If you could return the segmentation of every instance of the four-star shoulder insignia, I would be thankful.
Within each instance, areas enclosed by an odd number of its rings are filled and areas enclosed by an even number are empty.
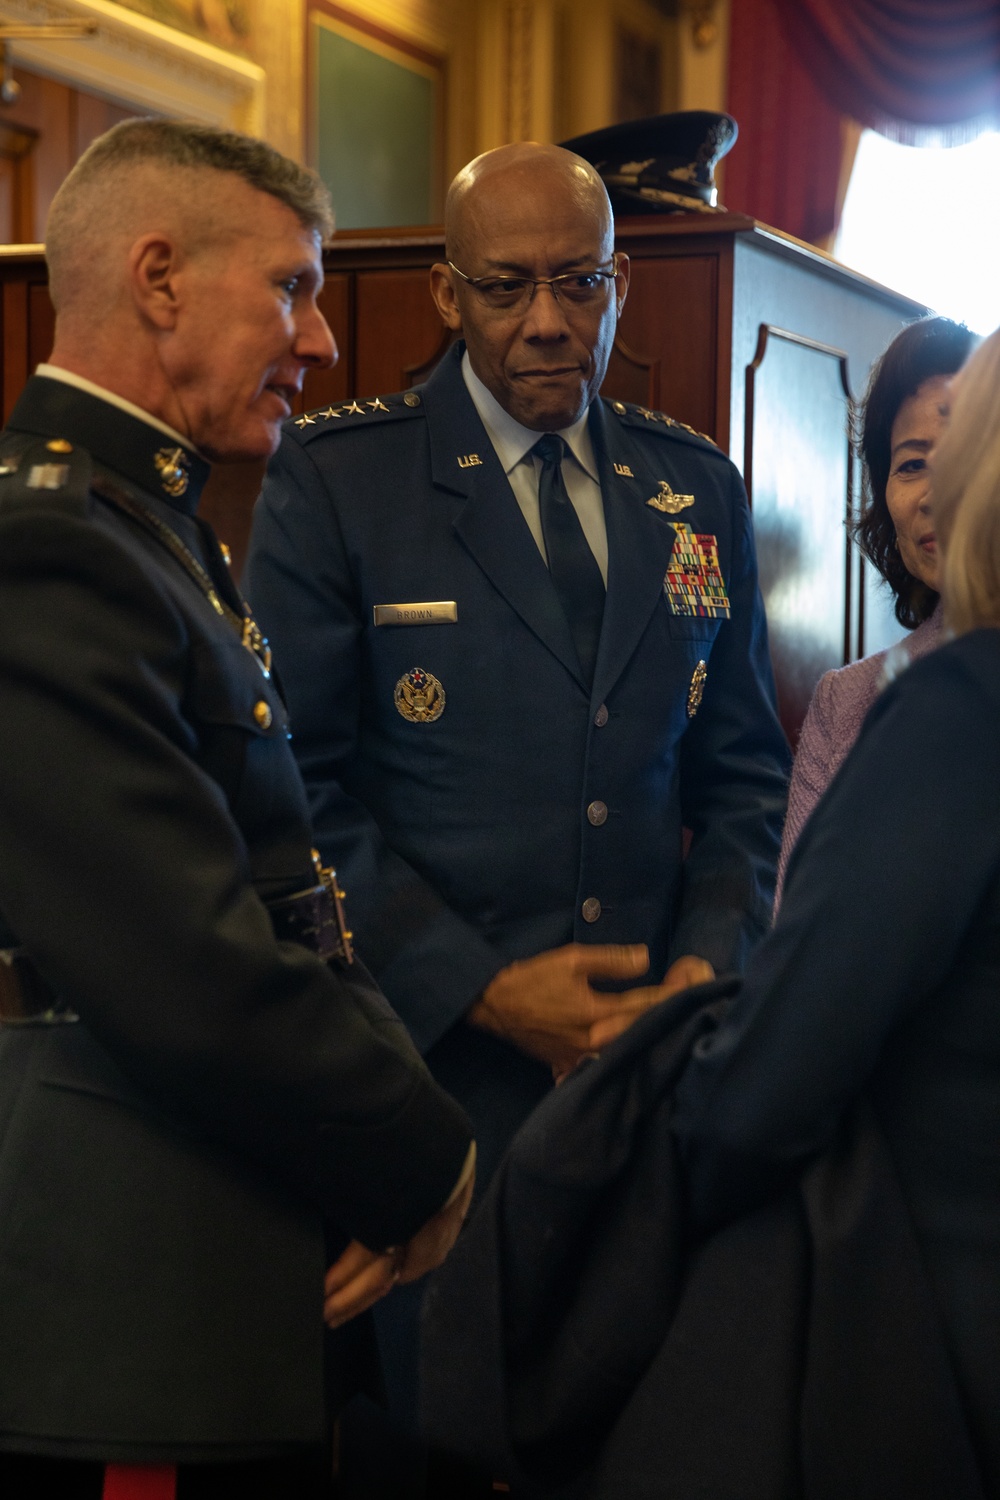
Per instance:
[[[293,419],[292,423],[308,440],[330,429],[329,424],[336,421],[340,430],[366,424],[374,419],[380,421],[415,415],[422,404],[419,394],[411,390],[395,396],[368,398],[361,400],[354,398],[348,401],[312,409]]]
[[[717,447],[719,446],[710,435],[693,427],[688,424],[680,422],[661,413],[654,414],[669,427],[683,430]]]
[[[661,412],[639,405],[614,400],[610,403],[612,411],[618,416],[638,427],[650,426],[655,430],[658,425],[675,432],[685,432],[702,441],[709,443],[714,448],[719,447],[710,435],[700,431]]]

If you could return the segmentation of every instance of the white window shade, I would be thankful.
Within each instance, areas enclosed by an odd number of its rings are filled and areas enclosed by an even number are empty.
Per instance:
[[[991,131],[962,146],[902,146],[868,130],[861,137],[834,249],[837,258],[858,271],[986,334],[1000,323],[1000,276],[996,268],[1000,244],[1000,134]]]

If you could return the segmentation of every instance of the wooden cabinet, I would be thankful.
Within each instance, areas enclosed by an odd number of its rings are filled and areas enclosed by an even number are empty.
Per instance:
[[[0,246],[0,347],[2,351],[0,382],[2,389],[2,420],[6,422],[24,384],[36,365],[46,359],[51,349],[54,329],[54,313],[48,296],[46,267],[40,247]]]
[[[782,719],[794,742],[818,675],[897,640],[901,633],[879,579],[849,542],[847,525],[860,499],[858,467],[850,451],[849,432],[873,362],[902,325],[927,309],[842,267],[823,254],[741,215],[622,221],[618,228],[618,246],[632,256],[633,279],[605,392],[658,407],[712,435],[744,472],[751,501]]]
[[[744,471],[751,497],[783,721],[793,740],[819,673],[889,643],[900,634],[880,591],[848,540],[846,525],[857,500],[857,473],[848,440],[854,400],[863,392],[871,364],[900,327],[925,309],[841,267],[824,255],[741,215],[686,215],[624,219],[618,226],[617,247],[632,258],[632,281],[603,393],[663,411],[714,437]],[[444,256],[441,230],[419,228],[376,235],[344,234],[326,253],[327,278],[321,299],[341,352],[335,369],[308,375],[301,404],[307,407],[397,391],[425,379],[451,342],[428,296],[428,269]],[[53,324],[40,253],[15,247],[0,253],[4,417],[32,367],[47,354]],[[240,465],[215,471],[203,506],[241,564],[260,466]]]

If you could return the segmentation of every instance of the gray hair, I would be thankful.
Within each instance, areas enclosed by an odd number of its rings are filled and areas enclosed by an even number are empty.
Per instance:
[[[327,239],[333,231],[333,210],[328,190],[317,174],[278,152],[268,144],[233,131],[181,120],[134,118],[119,123],[94,141],[65,179],[53,201],[46,230],[46,250],[54,303],[59,307],[62,289],[70,280],[81,253],[81,241],[100,228],[94,221],[110,208],[109,195],[120,196],[122,177],[137,169],[153,168],[201,171],[206,169],[238,176],[256,190],[269,194],[292,210],[304,227]]]

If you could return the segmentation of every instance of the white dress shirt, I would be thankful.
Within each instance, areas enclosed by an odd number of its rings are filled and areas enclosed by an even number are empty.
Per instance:
[[[462,359],[462,371],[467,389],[496,452],[529,528],[543,558],[547,561],[541,521],[538,491],[541,460],[531,454],[531,450],[543,433],[525,428],[504,410],[473,370],[467,351]],[[603,504],[595,457],[585,414],[573,425],[558,432],[568,447],[562,465],[563,480],[587,541],[597,562],[606,586],[608,567],[608,546]]]

